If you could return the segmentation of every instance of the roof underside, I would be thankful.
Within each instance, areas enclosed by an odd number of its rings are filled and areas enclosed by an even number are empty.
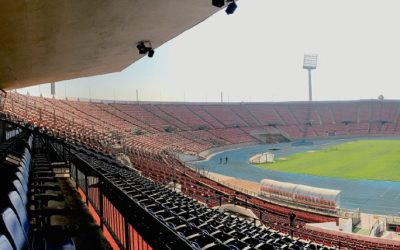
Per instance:
[[[142,40],[150,40],[154,49],[214,14],[219,9],[211,5],[211,0],[120,0],[116,1],[100,0],[88,0],[82,1],[60,0],[55,1],[39,0],[32,1],[12,0],[8,0],[0,2],[0,89],[14,89],[39,84],[120,71],[139,59],[143,56],[138,54],[136,43]]]

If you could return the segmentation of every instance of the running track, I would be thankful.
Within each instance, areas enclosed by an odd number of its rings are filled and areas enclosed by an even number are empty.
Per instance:
[[[269,178],[275,180],[295,183],[324,188],[336,189],[342,191],[340,200],[342,208],[356,209],[359,208],[362,212],[367,213],[393,215],[400,215],[400,182],[361,180],[350,180],[337,178],[313,176],[302,174],[291,174],[269,170],[257,167],[248,163],[248,159],[252,156],[258,153],[265,152],[272,148],[279,148],[280,150],[274,152],[276,157],[283,157],[294,153],[320,149],[327,146],[348,141],[355,140],[355,138],[347,139],[314,140],[314,145],[308,146],[291,146],[291,143],[257,145],[248,147],[221,152],[211,157],[209,160],[191,163],[189,165],[198,168],[221,174],[251,181],[258,182],[265,178]],[[221,156],[224,160],[227,155],[229,164],[219,164]],[[384,139],[394,139],[393,137]],[[356,138],[359,139],[367,139],[365,138]],[[375,139],[381,139],[383,138],[372,138]]]

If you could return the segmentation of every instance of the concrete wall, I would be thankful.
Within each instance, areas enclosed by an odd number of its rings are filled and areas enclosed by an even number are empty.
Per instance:
[[[318,232],[326,233],[334,235],[343,237],[344,238],[355,239],[355,240],[371,242],[375,244],[390,244],[399,248],[400,250],[400,241],[387,239],[373,237],[360,235],[356,234],[342,232],[334,230],[324,229],[312,224],[306,224],[305,228],[311,230]]]
[[[353,219],[349,219],[339,218],[339,230],[343,232],[353,233],[352,232],[353,227],[352,220]]]
[[[210,157],[214,154],[222,152],[229,150],[236,149],[247,146],[260,144],[256,142],[249,142],[251,143],[246,143],[231,145],[224,146],[212,148],[203,152],[199,153],[199,156],[206,158]]]

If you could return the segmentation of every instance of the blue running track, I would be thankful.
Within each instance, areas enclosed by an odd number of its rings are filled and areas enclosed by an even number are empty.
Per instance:
[[[269,170],[257,167],[248,163],[248,159],[255,154],[268,151],[272,148],[279,148],[280,150],[274,152],[277,157],[283,157],[292,154],[312,150],[317,150],[327,146],[352,140],[356,138],[351,139],[315,140],[314,145],[306,146],[291,146],[291,143],[285,143],[269,145],[258,145],[222,152],[212,156],[209,160],[197,162],[189,164],[197,168],[202,169],[232,177],[258,182],[265,178],[269,178],[275,180],[295,183],[324,188],[341,190],[341,208],[355,209],[359,208],[362,212],[367,213],[393,215],[400,215],[400,182],[361,180],[350,180],[337,178],[313,176],[302,174],[292,174]],[[222,156],[224,163],[226,155],[228,158],[228,164],[218,164]],[[374,138],[378,140],[383,138]],[[369,140],[372,138],[364,138]]]

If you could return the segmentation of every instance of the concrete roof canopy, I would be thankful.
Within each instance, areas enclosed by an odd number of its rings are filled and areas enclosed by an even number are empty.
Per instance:
[[[139,55],[136,45],[138,41],[147,40],[151,41],[152,47],[156,48],[206,19],[220,9],[211,5],[211,0],[120,0],[116,1],[100,0],[87,0],[83,1],[65,0],[50,1],[42,0],[25,1],[19,0],[5,0],[0,3],[0,88],[5,90],[52,82],[121,71],[145,55]]]

